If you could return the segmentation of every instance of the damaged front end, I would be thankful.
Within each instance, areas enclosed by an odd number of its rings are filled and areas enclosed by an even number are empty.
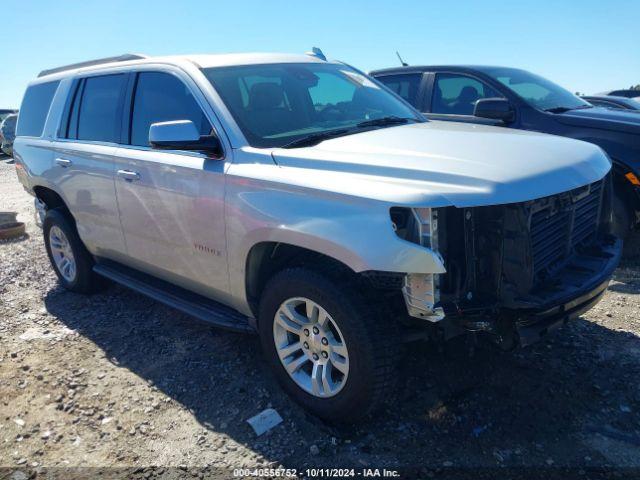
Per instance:
[[[466,208],[446,207],[431,211],[430,233],[436,229],[437,249],[445,261],[446,274],[422,276],[407,275],[403,292],[410,317],[437,321],[450,331],[485,332],[491,339],[505,348],[533,343],[553,329],[584,313],[600,300],[619,261],[621,253],[621,241],[610,234],[611,229],[612,183],[609,175],[604,179],[570,191],[530,201],[501,205]],[[407,224],[407,231],[416,228]],[[424,237],[419,240],[426,246]]]

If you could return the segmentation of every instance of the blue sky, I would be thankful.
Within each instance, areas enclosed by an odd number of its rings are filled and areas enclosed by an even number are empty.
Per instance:
[[[2,0],[3,45],[0,78],[0,107],[19,107],[25,85],[43,69],[99,57],[131,52],[155,55],[189,53],[244,52],[252,51],[303,52],[319,45],[329,57],[345,61],[365,70],[397,65],[396,50],[411,64],[471,63],[522,67],[538,73],[574,91],[591,93],[640,83],[640,56],[637,51],[640,27],[640,0],[525,1],[461,0],[440,1],[420,0],[339,0],[305,1],[251,0],[222,2],[210,0],[155,1],[137,0]]]

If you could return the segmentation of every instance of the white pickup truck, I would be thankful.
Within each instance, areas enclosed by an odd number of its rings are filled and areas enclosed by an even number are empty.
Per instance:
[[[474,331],[506,347],[525,345],[590,308],[603,295],[620,255],[620,241],[610,235],[611,211],[610,159],[595,145],[555,136],[461,123],[429,121],[380,83],[348,65],[313,56],[270,54],[234,54],[149,58],[132,54],[47,70],[28,86],[20,112],[14,149],[18,176],[34,197],[49,257],[62,285],[73,291],[94,292],[106,277],[217,326],[260,334],[266,360],[288,393],[315,414],[329,420],[353,420],[380,404],[391,393],[400,343],[426,335],[445,338]]]

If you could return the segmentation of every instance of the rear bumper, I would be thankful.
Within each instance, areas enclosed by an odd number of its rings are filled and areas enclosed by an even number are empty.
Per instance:
[[[525,346],[536,342],[545,336],[550,332],[583,314],[597,304],[604,295],[614,271],[620,261],[622,250],[622,240],[617,239],[601,247],[597,255],[577,257],[577,261],[568,266],[561,276],[557,284],[526,300],[531,301],[537,298],[540,302],[535,307],[511,312],[516,317],[515,326],[520,345]],[[581,262],[586,262],[587,268],[581,266]],[[598,272],[596,276],[592,274]]]

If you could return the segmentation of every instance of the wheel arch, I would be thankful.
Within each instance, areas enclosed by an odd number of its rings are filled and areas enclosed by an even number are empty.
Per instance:
[[[45,204],[47,209],[54,209],[58,208],[64,210],[69,217],[74,220],[66,203],[62,196],[54,190],[48,187],[40,185],[33,186],[33,191],[36,197],[40,201]]]
[[[640,186],[634,186],[626,175],[630,173],[636,175],[636,170],[624,162],[614,158],[612,160],[613,164],[612,171],[614,188],[614,192],[622,192],[621,198],[630,204],[633,210],[637,212],[640,211]]]
[[[320,267],[324,270],[330,269],[341,274],[356,276],[356,272],[345,263],[329,255],[299,245],[274,241],[264,241],[256,244],[249,250],[245,263],[245,293],[247,301],[256,318],[261,294],[270,278],[280,271],[287,268],[304,266],[309,268]]]

